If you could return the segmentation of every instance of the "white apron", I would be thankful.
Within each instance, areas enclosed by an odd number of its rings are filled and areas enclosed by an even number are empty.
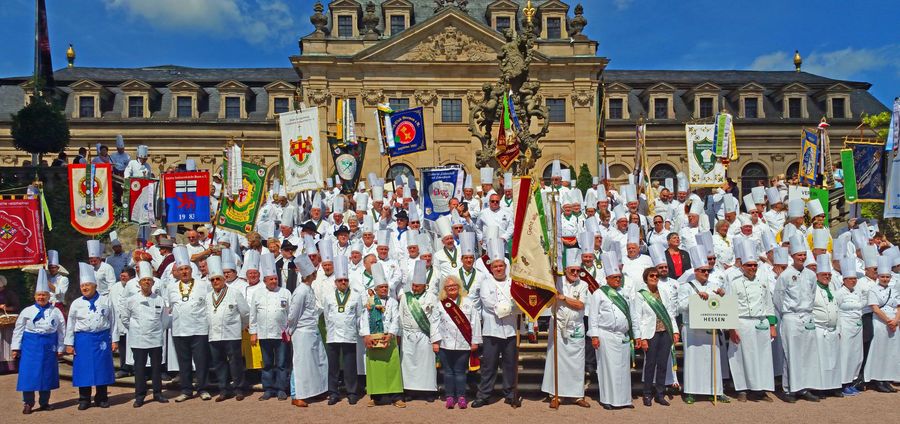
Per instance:
[[[737,330],[741,343],[729,343],[728,354],[731,375],[736,391],[752,390],[757,391],[774,391],[774,380],[771,349],[771,341],[768,322],[765,318],[740,318]],[[756,329],[758,325],[765,328]]]
[[[600,347],[596,350],[597,364],[597,374],[599,386],[599,402],[616,407],[632,405],[631,388],[631,356],[630,343],[626,334],[617,334],[601,329],[595,336],[600,339]]]
[[[713,381],[715,381],[716,395],[723,395],[722,370],[722,363],[720,354],[721,346],[716,346],[715,367],[715,380],[713,380],[712,347],[712,334],[704,330],[691,330],[686,326],[682,329],[684,356],[684,381],[683,392],[687,394],[702,395],[713,395]]]
[[[437,391],[437,380],[436,357],[429,337],[420,331],[410,332],[404,331],[401,340],[401,365],[403,385],[405,390],[428,391]],[[437,328],[432,328],[432,331],[437,331]]]
[[[848,316],[842,313],[839,316],[840,340],[840,354],[841,384],[848,384],[854,381],[859,375],[863,357],[862,321],[858,314]]]
[[[818,357],[815,327],[811,313],[787,313],[783,315],[780,327],[784,352],[784,372],[782,376],[782,384],[786,392],[795,392],[805,389],[813,389],[819,386],[819,374],[816,368],[810,366],[809,359]]]
[[[819,390],[831,390],[841,388],[842,378],[840,363],[840,341],[838,329],[828,329],[823,327],[817,326],[815,330],[817,339],[818,353],[818,363],[820,371],[820,384],[812,388]]]
[[[554,375],[553,357],[557,344],[560,348],[557,364],[559,372],[559,397],[568,398],[584,398],[585,340],[585,332],[583,319],[568,321],[565,327],[559,331],[555,340],[549,340],[541,390],[545,393],[554,394]],[[551,320],[550,329],[550,334],[553,334],[553,323]]]
[[[864,378],[867,383],[872,380],[889,382],[896,381],[900,381],[900,330],[889,332],[888,328],[884,322],[876,316],[873,316],[873,338],[870,346],[869,353],[864,372]],[[893,319],[894,313],[893,308],[882,308],[889,319]]]
[[[293,375],[295,390],[295,399],[306,399],[314,397],[327,391],[328,373],[328,363],[323,342],[317,328],[298,328],[292,336],[293,354]]]

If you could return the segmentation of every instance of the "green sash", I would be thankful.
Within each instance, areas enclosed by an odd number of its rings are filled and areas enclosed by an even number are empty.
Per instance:
[[[460,279],[462,282],[464,288],[468,293],[474,282],[477,271],[473,268],[471,273],[471,277],[467,280],[464,276],[464,268],[461,267],[458,271]]]
[[[668,333],[673,341],[671,348],[671,355],[673,363],[673,370],[677,370],[676,360],[674,348],[674,328],[665,307],[661,301],[655,297],[646,289],[640,289],[639,292],[643,298],[653,311],[658,319],[662,321]]]
[[[626,300],[617,293],[616,290],[609,286],[601,286],[600,289],[612,302],[626,317],[628,324],[628,330],[627,334],[630,339],[634,340],[632,329],[632,322],[630,314],[630,310]]]
[[[430,323],[426,315],[419,302],[418,297],[411,292],[406,292],[406,302],[413,317],[421,330],[425,335],[430,337]]]

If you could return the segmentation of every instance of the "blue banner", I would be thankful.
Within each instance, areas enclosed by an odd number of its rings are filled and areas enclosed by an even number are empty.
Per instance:
[[[816,185],[818,174],[819,176],[819,146],[817,134],[804,129],[801,147],[801,162],[798,174],[801,185],[812,186]]]
[[[884,218],[900,218],[900,153],[894,152],[888,152],[889,157],[893,156],[893,159],[888,162],[889,169],[888,173],[890,177],[888,180],[886,196],[885,195]]]
[[[427,168],[421,170],[421,184],[425,219],[433,221],[441,216],[450,214],[450,199],[455,198],[459,199],[461,196],[463,181],[465,177],[464,173],[459,167],[449,167],[445,168]]]
[[[390,157],[395,157],[426,150],[426,144],[423,115],[423,107],[416,108],[395,112],[390,115],[391,126],[393,130],[395,145],[387,150]]]
[[[884,144],[880,143],[862,143],[846,142],[847,146],[853,150],[854,164],[857,180],[858,202],[875,202],[879,203],[884,202],[885,198],[884,149]]]

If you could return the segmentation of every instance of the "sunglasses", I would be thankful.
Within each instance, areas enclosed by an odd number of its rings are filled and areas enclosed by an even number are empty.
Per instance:
[[[707,269],[697,269],[696,268],[695,273],[708,273],[711,271]]]
[[[659,277],[658,274],[650,274],[649,273],[648,278],[657,278]]]
[[[488,202],[493,203],[499,203],[499,200],[491,200]]]
[[[751,263],[749,264],[744,264],[744,266],[751,268],[756,268],[759,266],[756,264]]]

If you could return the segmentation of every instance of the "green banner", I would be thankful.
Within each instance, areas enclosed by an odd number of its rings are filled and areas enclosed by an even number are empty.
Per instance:
[[[267,169],[262,166],[247,162],[242,162],[242,189],[234,196],[230,198],[223,197],[220,203],[219,210],[216,222],[218,227],[235,232],[246,234],[254,230],[256,219],[263,193],[266,191]],[[227,171],[228,165],[226,160],[223,166],[225,173],[223,180],[228,181]]]
[[[842,149],[840,153],[844,181],[843,184],[845,198],[846,202],[855,203],[858,198],[857,183],[854,160],[854,154],[852,149]]]
[[[829,191],[826,189],[811,187],[810,190],[809,201],[817,201],[821,204],[823,209],[825,212],[825,219],[824,224],[826,228],[829,226],[830,215],[829,196]]]

